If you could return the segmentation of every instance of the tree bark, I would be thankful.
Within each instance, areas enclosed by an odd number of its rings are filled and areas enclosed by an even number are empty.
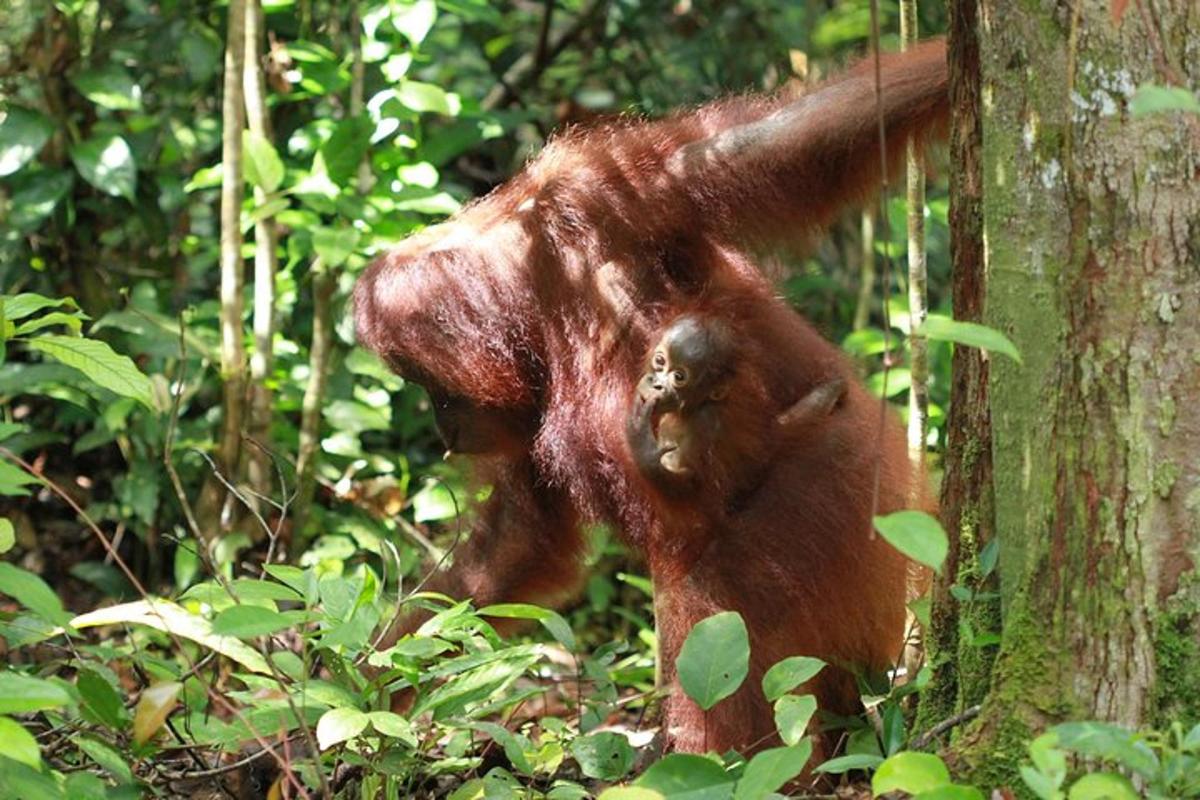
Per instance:
[[[249,364],[250,388],[248,399],[247,436],[264,447],[248,446],[244,451],[245,472],[248,485],[259,496],[270,496],[273,483],[273,469],[268,451],[272,410],[272,393],[269,382],[273,366],[273,348],[275,301],[275,277],[278,270],[277,235],[274,217],[262,217],[254,225],[255,257],[254,266],[253,323],[254,345]],[[269,142],[273,140],[267,104],[262,62],[262,50],[265,34],[260,0],[246,0],[244,87],[246,111],[249,131]],[[262,207],[267,201],[267,195],[263,188],[256,186],[254,190],[255,206]]]
[[[1189,49],[1200,39],[1200,19],[1189,0],[1157,3],[1114,20],[1109,0],[1034,5],[980,0],[982,97],[987,98],[982,134],[985,323],[1008,333],[1023,354],[1023,364],[995,358],[988,366],[995,524],[999,543],[1003,638],[980,719],[959,741],[957,753],[982,786],[1014,785],[1027,736],[1062,719],[1103,719],[1134,728],[1200,712],[1197,558],[1200,554],[1200,411],[1200,370],[1195,353],[1200,352],[1200,191],[1200,153],[1191,118],[1176,112],[1133,119],[1128,104],[1137,86],[1183,77],[1192,88],[1200,81],[1200,62]]]
[[[910,458],[923,470],[926,456],[926,436],[928,428],[929,378],[928,343],[924,335],[915,333],[927,318],[927,283],[924,218],[925,192],[925,178],[923,157],[917,144],[911,136],[906,145],[907,255],[908,269],[909,333],[911,387],[909,393],[907,434]],[[902,50],[909,50],[917,42],[917,0],[900,0],[900,21]]]

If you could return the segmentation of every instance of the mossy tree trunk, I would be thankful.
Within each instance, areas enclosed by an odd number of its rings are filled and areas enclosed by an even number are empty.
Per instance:
[[[956,315],[969,319],[981,311],[984,322],[1009,334],[1024,356],[1022,365],[999,357],[969,366],[953,397],[962,427],[951,449],[946,497],[958,490],[968,501],[947,506],[949,529],[969,535],[971,549],[990,528],[999,540],[1000,644],[979,719],[960,734],[953,751],[978,785],[1021,785],[1015,773],[1030,734],[1064,719],[1103,719],[1138,728],[1175,718],[1195,722],[1200,716],[1200,581],[1195,577],[1200,544],[1200,283],[1200,119],[1179,111],[1134,118],[1128,104],[1142,83],[1200,86],[1200,21],[1193,0],[1130,3],[1119,20],[1113,14],[1125,5],[1104,0],[1047,3],[965,0],[978,13],[981,217],[955,219],[960,232],[981,220],[982,275],[956,275]],[[977,307],[958,293],[968,279],[978,283]],[[954,699],[962,702],[966,669],[960,669]],[[962,642],[952,642],[954,658],[965,668]],[[987,480],[964,494],[962,480]],[[971,397],[984,408],[959,409]]]

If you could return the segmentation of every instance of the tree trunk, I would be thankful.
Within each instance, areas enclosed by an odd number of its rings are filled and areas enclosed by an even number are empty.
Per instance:
[[[1002,642],[980,718],[962,737],[955,750],[981,786],[1020,785],[1016,775],[1028,735],[1060,720],[1093,718],[1137,728],[1177,716],[1194,721],[1200,713],[1200,584],[1193,569],[1200,552],[1200,395],[1200,273],[1200,141],[1195,118],[1174,112],[1133,119],[1128,105],[1137,85],[1181,80],[1195,88],[1200,70],[1194,51],[1200,28],[1191,0],[1133,4],[1118,22],[1110,0],[1079,0],[1071,4],[1020,4],[981,0],[982,149],[985,322],[1011,336],[1023,355],[1023,365],[995,357],[986,367],[991,415],[995,531],[999,540]],[[961,459],[984,441],[985,416],[954,452]]]

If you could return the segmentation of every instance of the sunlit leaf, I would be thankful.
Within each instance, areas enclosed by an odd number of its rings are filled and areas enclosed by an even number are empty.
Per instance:
[[[7,518],[0,518],[0,555],[12,549],[15,544],[15,530],[11,521]]]
[[[134,711],[133,728],[133,738],[136,743],[142,744],[150,740],[162,727],[171,712],[177,704],[179,695],[183,688],[183,684],[178,682],[162,682],[150,686],[143,690]]]
[[[806,733],[808,725],[817,708],[816,698],[811,695],[786,695],[776,700],[774,708],[774,714],[776,726],[781,738],[786,745],[793,745],[799,743]]]
[[[741,685],[748,673],[750,648],[747,629],[741,615],[732,611],[727,611],[709,617],[697,623],[688,634],[676,662],[678,678],[684,691],[705,710],[712,708],[716,703],[734,693]]]
[[[70,148],[71,158],[80,174],[86,181],[103,193],[126,198],[132,202],[135,197],[137,182],[137,168],[132,150],[124,138],[114,135],[101,136],[87,140]]]
[[[803,656],[794,656],[782,660],[768,669],[762,679],[763,692],[770,703],[816,676],[827,665],[820,659]]]
[[[951,783],[949,772],[941,758],[932,754],[910,751],[904,751],[890,757],[880,764],[872,778],[872,792],[875,797],[888,792],[903,791],[915,795],[947,785]]]
[[[881,756],[863,753],[843,756],[830,759],[817,766],[814,771],[819,773],[834,774],[842,774],[849,771],[872,770],[879,766],[884,760]]]
[[[932,340],[947,341],[1003,354],[1021,364],[1022,360],[1017,347],[1002,332],[980,324],[955,320],[938,314],[930,314],[916,333]]]
[[[807,739],[792,746],[768,749],[753,755],[737,785],[734,796],[735,800],[763,800],[802,772],[812,754],[812,741]]]
[[[246,156],[244,160],[245,180],[269,193],[276,191],[282,183],[284,176],[284,164],[272,143],[260,134],[247,130],[244,134],[244,149]]]
[[[230,636],[243,639],[269,635],[292,626],[291,620],[277,611],[259,606],[242,604],[230,607],[220,612],[213,620],[212,630],[215,635]]]
[[[874,526],[884,539],[908,558],[930,567],[936,571],[940,570],[948,552],[948,537],[938,521],[927,513],[914,510],[905,510],[874,518]]]
[[[57,708],[67,705],[71,702],[71,697],[66,690],[54,682],[10,671],[2,671],[0,675],[0,714],[19,714]]]
[[[253,672],[270,674],[270,669],[260,653],[235,637],[215,635],[212,631],[211,625],[205,618],[190,613],[171,601],[156,599],[137,601],[101,609],[78,616],[71,620],[71,625],[78,628],[117,624],[141,624],[194,641],[227,657]]]
[[[1067,794],[1068,800],[1138,800],[1141,796],[1132,784],[1129,779],[1121,775],[1109,772],[1087,774],[1073,784]]]
[[[334,708],[324,713],[317,724],[316,735],[319,748],[325,750],[335,745],[349,740],[360,734],[366,728],[370,721],[369,717],[363,712],[354,708]]]
[[[45,116],[36,111],[15,106],[9,106],[0,125],[0,177],[15,173],[38,154],[53,132],[53,126]]]
[[[422,43],[435,22],[437,15],[437,7],[434,0],[403,0],[391,4],[391,24],[394,29],[409,39],[412,45],[416,46]]]
[[[734,780],[719,763],[709,758],[697,755],[673,753],[652,764],[635,782],[635,786],[656,791],[666,798],[685,797],[689,800],[725,800],[733,796]]]
[[[151,382],[128,357],[117,353],[106,343],[95,339],[58,335],[43,335],[26,340],[28,346],[80,371],[95,383],[117,394],[134,399],[150,409],[154,408]]]
[[[137,110],[141,108],[141,89],[126,70],[118,65],[110,63],[98,69],[89,69],[78,74],[72,81],[77,89],[87,98],[98,105],[113,110]]]
[[[41,762],[40,752],[36,739],[21,725],[14,720],[0,715],[0,742],[3,742],[3,755],[35,769],[40,768]]]
[[[626,736],[612,731],[599,731],[575,739],[571,745],[571,753],[585,776],[604,781],[616,781],[625,776],[633,766],[636,755]]]
[[[40,576],[7,562],[0,562],[0,593],[9,596],[41,618],[55,625],[65,625],[71,616],[65,610],[58,596],[53,590]]]
[[[1187,88],[1146,84],[1138,88],[1130,102],[1130,112],[1135,117],[1174,111],[1182,111],[1200,115],[1200,98]]]
[[[506,618],[536,620],[541,623],[554,638],[562,645],[569,650],[573,650],[575,646],[574,635],[565,619],[555,611],[537,606],[526,604],[497,604],[482,608],[477,613],[481,616],[489,616]]]

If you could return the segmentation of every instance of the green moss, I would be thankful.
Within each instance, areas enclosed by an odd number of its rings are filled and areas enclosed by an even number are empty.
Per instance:
[[[1166,728],[1171,721],[1182,721],[1186,727],[1200,721],[1200,577],[1193,573],[1182,579],[1179,590],[1167,600],[1155,621],[1155,649],[1157,670],[1153,708],[1156,726]]]
[[[1161,498],[1166,499],[1170,494],[1181,472],[1179,465],[1170,461],[1164,461],[1155,467],[1153,478],[1153,489]]]

